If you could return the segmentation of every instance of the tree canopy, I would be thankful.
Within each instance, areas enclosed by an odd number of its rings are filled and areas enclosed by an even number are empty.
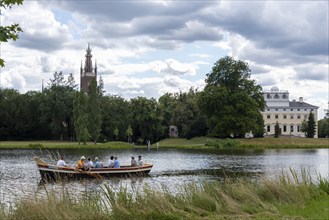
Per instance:
[[[23,31],[19,25],[20,24],[10,24],[12,25],[2,26],[1,24],[0,29],[0,43],[4,42],[8,42],[8,40],[12,40],[16,41],[18,39],[20,31],[21,32]],[[1,9],[9,9],[14,5],[21,5],[23,2],[23,0],[1,0],[0,2],[0,13],[2,16],[2,11]],[[5,66],[5,62],[4,59],[0,58],[0,67],[4,67]]]
[[[207,75],[206,82],[206,86],[204,90],[200,95],[198,100],[198,104],[201,110],[206,116],[209,129],[209,135],[217,137],[230,137],[228,136],[241,137],[251,131],[255,134],[263,135],[264,124],[261,112],[265,106],[265,102],[262,94],[262,90],[261,86],[256,84],[254,80],[250,79],[251,72],[247,63],[239,60],[235,60],[231,57],[227,56],[215,62],[211,72]]]

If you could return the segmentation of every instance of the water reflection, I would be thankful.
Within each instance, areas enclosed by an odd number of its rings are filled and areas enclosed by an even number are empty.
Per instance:
[[[179,190],[179,186],[193,182],[201,182],[207,180],[219,180],[227,177],[246,176],[257,177],[265,175],[270,177],[280,175],[282,171],[289,171],[289,169],[294,169],[299,172],[301,168],[308,170],[315,180],[318,174],[328,179],[328,165],[329,149],[303,150],[298,149],[290,150],[179,150],[172,149],[168,150],[133,150],[108,150],[86,149],[84,150],[55,150],[51,151],[29,150],[0,150],[0,179],[0,202],[7,205],[13,203],[18,198],[27,198],[36,192],[38,196],[53,190],[59,193],[68,192],[72,195],[78,195],[85,192],[97,192],[106,184],[114,190],[118,190],[121,187],[126,187],[130,189],[141,189],[146,185],[155,188],[160,188],[163,186],[173,191]],[[36,155],[50,163],[56,163],[55,159],[57,154],[63,154],[66,160],[70,165],[75,166],[76,162],[82,155],[93,158],[97,155],[105,164],[112,155],[117,155],[121,161],[121,164],[129,164],[131,156],[143,155],[144,161],[153,163],[154,166],[148,177],[140,178],[114,178],[98,180],[96,179],[64,181],[63,182],[43,183],[40,182],[40,175],[32,158]]]

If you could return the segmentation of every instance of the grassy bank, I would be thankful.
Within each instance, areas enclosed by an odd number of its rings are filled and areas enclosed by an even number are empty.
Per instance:
[[[86,145],[82,144],[79,145],[77,142],[55,141],[0,141],[0,149],[86,149],[90,148],[105,149],[128,149],[133,147],[126,142],[112,141],[114,142],[99,143],[95,144],[89,141]]]
[[[329,148],[329,138],[288,138],[284,137],[280,138],[263,138],[241,139],[219,139],[208,137],[197,137],[192,139],[176,138],[168,138],[153,144],[152,148],[159,146],[159,148],[193,149],[220,149],[224,148],[233,149],[269,149],[302,148]],[[125,142],[114,142],[116,141],[96,144],[89,142],[85,145],[80,145],[76,142],[45,141],[44,141],[0,141],[0,149],[69,149],[86,149],[90,148],[107,149],[128,149],[134,147]],[[143,145],[144,146],[134,146],[138,148],[144,148],[147,146]]]
[[[329,138],[289,138],[285,137],[277,138],[263,138],[241,139],[220,139],[205,137],[199,137],[197,138],[188,139],[178,138],[171,138],[163,140],[159,142],[159,147],[166,148],[206,148],[211,149],[215,148],[219,149],[223,148],[236,149],[273,149],[296,148],[329,148]],[[156,143],[152,146],[156,147]]]
[[[185,184],[178,193],[170,192],[165,186],[156,191],[146,186],[142,191],[135,190],[129,193],[124,187],[115,192],[106,184],[98,194],[87,194],[76,198],[70,195],[64,190],[62,194],[48,193],[46,198],[39,199],[33,198],[17,202],[17,208],[7,212],[0,208],[0,219],[6,220],[19,219],[114,219],[328,219],[329,213],[329,182],[325,179],[320,179],[320,184],[314,184],[304,172],[300,180],[293,171],[292,176],[284,175],[275,180],[252,181],[247,179],[227,180],[223,182],[206,182],[199,184]]]

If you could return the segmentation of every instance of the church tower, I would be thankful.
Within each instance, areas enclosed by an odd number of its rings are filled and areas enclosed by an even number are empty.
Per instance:
[[[93,79],[97,80],[97,68],[96,59],[95,62],[95,68],[93,68],[92,61],[92,56],[91,52],[90,43],[88,43],[88,47],[86,51],[84,68],[81,61],[80,76],[80,90],[86,92],[84,93],[88,93],[88,87],[91,80]]]

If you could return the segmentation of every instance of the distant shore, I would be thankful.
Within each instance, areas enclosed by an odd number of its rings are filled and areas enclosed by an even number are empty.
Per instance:
[[[300,149],[329,148],[329,138],[288,138],[284,137],[276,138],[262,138],[240,139],[219,139],[207,137],[198,137],[190,139],[178,138],[168,138],[153,144],[149,147],[153,149],[157,148],[161,149],[166,148],[189,149]],[[115,141],[95,144],[89,141],[86,145],[82,144],[79,145],[78,142],[58,141],[0,141],[0,149],[90,149],[94,148],[101,149],[124,149],[147,148],[146,144],[144,145],[133,145],[126,142]]]

